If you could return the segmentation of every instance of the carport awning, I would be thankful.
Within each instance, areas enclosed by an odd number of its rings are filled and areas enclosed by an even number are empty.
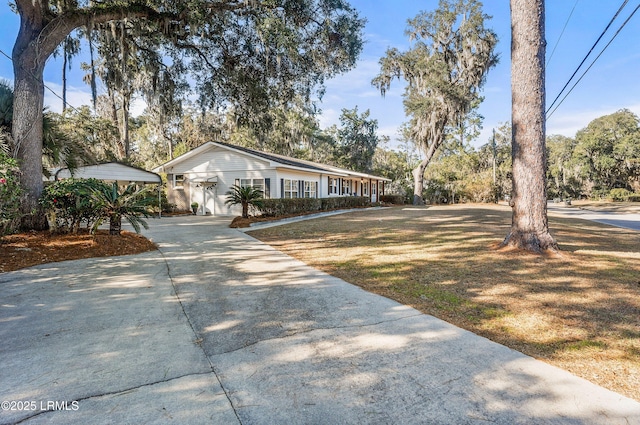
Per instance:
[[[161,177],[157,174],[135,167],[129,165],[116,162],[106,163],[79,167],[72,172],[67,168],[63,168],[57,171],[54,176],[56,180],[74,177],[75,178],[94,178],[106,181],[116,181],[120,184],[136,183],[147,184],[162,184]]]

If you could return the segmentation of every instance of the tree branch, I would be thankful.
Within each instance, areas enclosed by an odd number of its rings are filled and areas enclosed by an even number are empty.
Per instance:
[[[116,20],[131,19],[140,18],[154,21],[158,23],[179,22],[182,17],[176,14],[164,12],[160,12],[144,4],[135,3],[125,6],[119,6],[115,5],[106,7],[100,6],[90,8],[74,10],[59,15],[48,23],[41,32],[36,42],[40,56],[45,58],[49,56],[65,38],[68,35],[74,30],[83,26],[90,27],[90,24],[103,23]]]

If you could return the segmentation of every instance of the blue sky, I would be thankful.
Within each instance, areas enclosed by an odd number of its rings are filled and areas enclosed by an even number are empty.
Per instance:
[[[369,108],[372,117],[378,120],[380,133],[395,139],[398,127],[406,120],[402,103],[403,84],[396,80],[384,98],[370,83],[379,71],[378,61],[388,47],[396,47],[402,51],[410,48],[409,40],[404,34],[407,20],[423,10],[435,10],[438,0],[351,0],[351,4],[368,20],[365,30],[366,43],[357,67],[349,73],[328,81],[326,93],[319,107],[323,110],[320,120],[322,127],[338,123],[341,108],[358,107],[361,112]],[[640,115],[640,10],[621,32],[578,86],[547,122],[547,134],[573,135],[595,118],[626,107]],[[620,6],[622,1],[578,0],[577,5],[547,68],[547,103],[550,104]],[[479,112],[485,117],[483,132],[474,144],[478,146],[487,142],[492,128],[510,119],[510,33],[509,2],[505,0],[485,0],[484,11],[494,18],[487,24],[497,33],[500,40],[497,49],[500,56],[500,64],[490,71],[484,90],[485,99]],[[576,1],[572,0],[547,0],[547,56],[549,56]],[[68,95],[69,103],[76,107],[90,102],[89,88],[82,81],[83,72],[79,68],[81,60],[76,59],[73,64]],[[2,26],[0,49],[10,55],[18,27],[18,19],[5,3],[0,8],[0,22]],[[45,84],[61,94],[61,62],[52,57],[45,68]],[[595,50],[596,55],[638,3],[631,1]],[[0,55],[0,77],[12,81],[13,75],[11,61]],[[52,111],[61,110],[61,101],[47,91],[44,100]]]

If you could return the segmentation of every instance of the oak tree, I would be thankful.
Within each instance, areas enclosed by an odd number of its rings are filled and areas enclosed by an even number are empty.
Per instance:
[[[122,36],[135,41],[141,49],[157,51],[171,65],[182,64],[183,69],[190,72],[202,105],[212,107],[228,104],[235,104],[242,116],[256,116],[251,111],[268,109],[275,99],[283,102],[297,94],[307,98],[323,83],[324,79],[353,67],[362,47],[362,30],[364,22],[347,2],[342,0],[313,0],[302,2],[286,0],[223,0],[212,2],[201,0],[179,0],[174,2],[129,0],[98,2],[83,0],[64,2],[45,0],[15,0],[15,10],[20,14],[20,26],[12,54],[14,69],[14,90],[15,96],[12,132],[21,169],[21,182],[28,195],[22,210],[31,220],[24,223],[26,227],[36,228],[46,226],[43,214],[37,214],[37,200],[42,190],[42,116],[44,97],[43,71],[47,60],[74,30],[81,28],[90,33],[108,22],[122,22]]]
[[[404,95],[404,109],[409,118],[410,137],[422,150],[424,158],[414,170],[414,205],[423,203],[422,197],[424,172],[435,153],[445,139],[447,128],[457,126],[477,104],[480,99],[479,92],[485,81],[488,71],[497,64],[498,59],[494,51],[498,36],[490,29],[485,27],[485,22],[491,18],[482,12],[482,3],[476,0],[441,0],[435,12],[423,12],[410,21],[406,32],[412,40],[416,40],[414,47],[405,53],[392,47],[380,61],[381,72],[372,82],[384,95],[393,80],[403,78],[407,83]]]

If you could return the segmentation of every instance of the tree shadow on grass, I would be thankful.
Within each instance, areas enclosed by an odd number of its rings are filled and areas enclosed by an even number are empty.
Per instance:
[[[640,327],[640,262],[637,233],[585,221],[551,218],[552,233],[559,239],[563,250],[559,255],[546,257],[520,252],[492,250],[509,230],[510,212],[475,206],[464,208],[424,209],[418,217],[413,211],[388,210],[373,214],[326,219],[304,229],[287,226],[286,235],[256,233],[257,237],[312,265],[376,293],[389,297],[531,355],[551,361],[579,372],[581,362],[612,373],[593,373],[583,370],[583,376],[639,399],[639,339],[631,337]],[[350,230],[359,225],[357,233]]]

